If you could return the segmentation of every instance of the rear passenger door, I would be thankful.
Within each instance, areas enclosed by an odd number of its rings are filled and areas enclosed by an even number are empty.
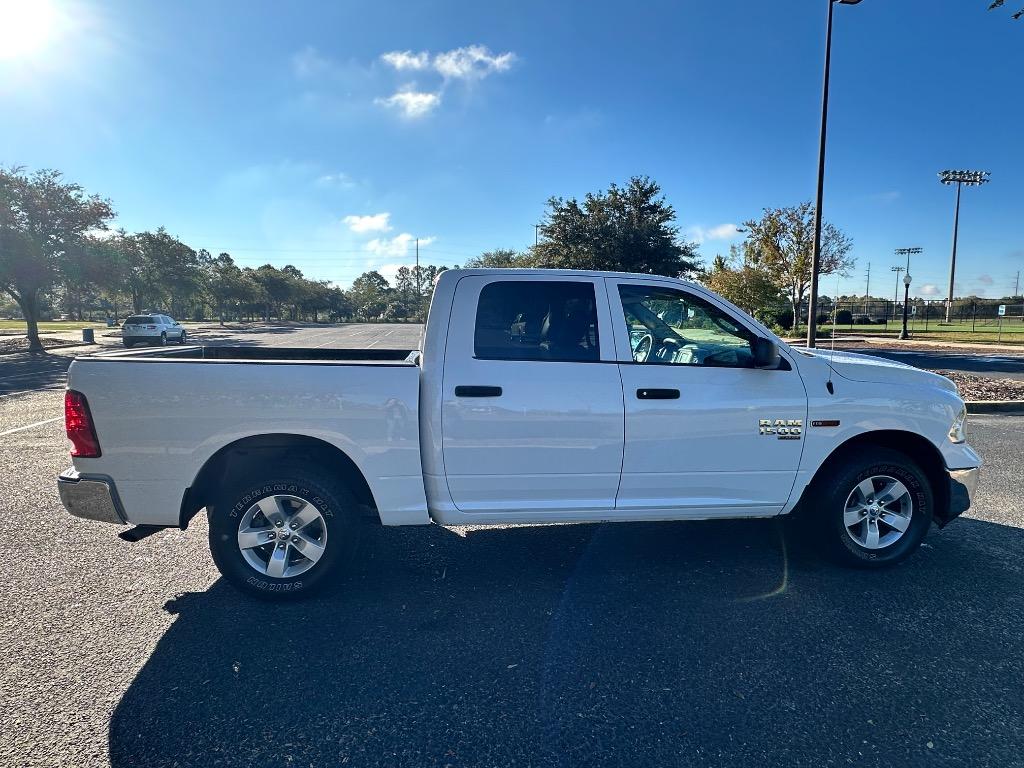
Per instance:
[[[534,276],[470,276],[461,279],[456,288],[444,359],[442,407],[442,451],[447,485],[456,510],[473,515],[504,514],[506,519],[568,519],[583,511],[613,509],[620,475],[623,446],[623,399],[610,330],[610,313],[603,279],[564,275],[543,281]]]

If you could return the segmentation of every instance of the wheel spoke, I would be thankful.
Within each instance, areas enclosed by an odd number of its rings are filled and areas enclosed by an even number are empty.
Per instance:
[[[272,496],[260,500],[257,504],[266,519],[272,524],[279,527],[279,522],[282,526],[286,520],[286,516],[283,511],[278,497]]]
[[[861,504],[851,508],[847,508],[844,513],[844,523],[848,529],[849,528],[863,521],[865,514],[864,508]]]
[[[300,530],[311,523],[321,518],[320,514],[316,508],[311,504],[306,503],[303,507],[293,514],[289,520],[289,525],[296,524],[295,530]]]
[[[303,555],[315,563],[318,561],[325,551],[325,547],[319,542],[303,534],[297,534],[299,541],[295,543],[293,535],[292,545]]]
[[[271,527],[254,528],[248,527],[238,531],[238,544],[240,549],[248,549],[274,542],[267,538],[267,534],[273,530]]]
[[[288,546],[276,545],[267,564],[267,576],[281,579],[284,575],[287,567],[289,550]]]
[[[898,531],[902,532],[906,531],[909,526],[911,521],[909,517],[904,517],[902,515],[887,511],[881,515],[881,521]]]
[[[895,480],[889,484],[879,493],[877,497],[879,505],[884,506],[888,505],[900,499],[909,492],[901,482]]]
[[[872,497],[875,494],[874,489],[873,478],[867,478],[859,483],[856,487],[856,489],[860,494],[862,501]]]
[[[877,521],[871,520],[870,518],[866,520],[865,527],[865,539],[864,544],[867,548],[872,549],[878,548],[879,542],[879,531]]]

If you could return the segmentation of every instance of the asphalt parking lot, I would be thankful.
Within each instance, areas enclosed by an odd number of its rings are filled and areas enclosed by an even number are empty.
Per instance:
[[[987,462],[976,507],[942,532],[933,529],[920,552],[901,567],[876,573],[840,570],[794,542],[775,521],[460,529],[365,529],[355,565],[330,593],[296,605],[269,605],[244,599],[220,579],[207,553],[204,521],[132,544],[117,539],[115,528],[69,517],[56,498],[55,475],[69,464],[61,417],[62,378],[71,350],[32,361],[0,360],[0,508],[6,545],[0,565],[5,600],[0,615],[0,765],[25,766],[241,766],[822,765],[1024,766],[1024,469],[1020,447],[1024,416],[971,416],[968,436]],[[390,325],[333,330],[364,345],[416,347]],[[309,331],[244,335],[248,342],[313,346]]]

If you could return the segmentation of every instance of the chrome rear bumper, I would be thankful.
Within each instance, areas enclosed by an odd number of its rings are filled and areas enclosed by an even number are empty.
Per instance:
[[[113,480],[108,477],[98,475],[82,476],[75,469],[70,468],[58,476],[58,487],[61,500],[64,506],[70,514],[81,518],[122,525],[127,523]]]

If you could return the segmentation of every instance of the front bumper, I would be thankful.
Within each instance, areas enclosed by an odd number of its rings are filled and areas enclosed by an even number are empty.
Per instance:
[[[970,508],[980,480],[981,467],[967,469],[947,470],[949,479],[949,503],[945,517],[937,519],[938,525],[942,527]]]
[[[92,475],[82,476],[73,467],[58,475],[59,495],[64,506],[70,514],[81,518],[117,524],[127,523],[113,480],[103,475]]]

